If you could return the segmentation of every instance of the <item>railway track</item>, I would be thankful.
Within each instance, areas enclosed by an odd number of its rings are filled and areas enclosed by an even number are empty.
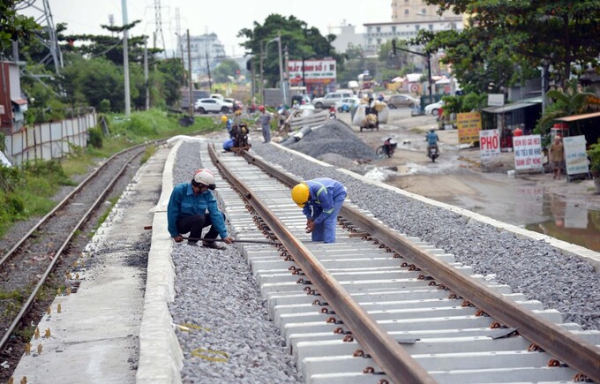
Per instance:
[[[12,363],[20,358],[22,351],[22,341],[14,337],[15,332],[27,317],[34,304],[41,294],[46,283],[52,276],[54,270],[71,251],[70,246],[93,216],[100,216],[98,212],[102,210],[101,206],[116,185],[121,182],[125,185],[130,181],[124,179],[130,164],[142,154],[145,149],[145,145],[134,147],[116,154],[109,158],[84,180],[49,213],[41,219],[0,258],[1,289],[5,292],[14,292],[14,298],[0,300],[0,323],[2,331],[0,342],[3,358]],[[64,280],[64,285],[58,294],[68,294],[76,292],[79,285],[76,275],[67,275]],[[10,347],[11,343],[17,343]]]
[[[247,201],[242,203],[234,192],[220,191],[229,211],[228,217],[240,239],[278,238],[285,247],[244,246],[244,254],[250,263],[274,322],[279,326],[307,383],[387,383],[421,382],[466,383],[600,381],[600,331],[582,331],[577,324],[561,324],[561,314],[553,310],[544,310],[540,302],[526,300],[522,294],[512,292],[511,288],[472,274],[471,268],[455,262],[452,255],[386,228],[366,212],[358,210],[348,201],[342,210],[337,244],[312,243],[304,230],[305,219],[290,198],[290,187],[300,180],[251,156],[218,155],[211,149],[210,155],[224,176]],[[246,210],[252,211],[255,219],[249,219]]]

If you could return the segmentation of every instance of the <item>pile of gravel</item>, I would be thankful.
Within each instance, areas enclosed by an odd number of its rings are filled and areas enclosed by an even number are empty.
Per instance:
[[[174,246],[172,253],[176,274],[175,284],[176,298],[169,306],[175,325],[188,324],[189,332],[178,331],[177,335],[184,354],[184,366],[181,372],[183,383],[263,383],[266,377],[272,383],[301,383],[295,364],[278,329],[269,319],[266,303],[262,301],[258,287],[242,254],[232,245],[221,251],[198,247],[192,247],[183,242]],[[199,143],[183,143],[178,151],[173,172],[175,184],[189,181],[194,171],[203,166],[199,153]],[[223,355],[207,350],[227,353],[226,361],[209,361],[210,358],[224,359]],[[204,166],[212,168],[206,161]]]
[[[253,148],[260,156],[273,163],[280,165],[301,178],[329,177],[340,181],[348,188],[349,198],[360,207],[368,210],[390,227],[410,236],[418,237],[428,243],[455,255],[458,261],[473,267],[475,272],[484,275],[494,274],[499,282],[510,285],[515,291],[525,294],[528,298],[541,301],[546,309],[551,308],[562,312],[564,321],[579,323],[584,329],[600,330],[600,276],[584,259],[574,256],[564,255],[546,242],[527,239],[465,217],[453,212],[410,199],[387,189],[365,184],[330,167],[323,167],[282,150],[264,146]]]
[[[336,154],[351,159],[363,160],[368,159],[376,159],[377,157],[373,149],[366,144],[354,133],[350,127],[343,122],[338,120],[328,120],[325,124],[306,135],[300,140],[287,146],[290,148],[315,158],[328,154]]]

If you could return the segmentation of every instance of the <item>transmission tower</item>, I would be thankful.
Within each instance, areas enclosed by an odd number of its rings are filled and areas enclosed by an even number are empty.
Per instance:
[[[163,49],[166,59],[167,55],[165,42],[162,27],[162,11],[161,4],[160,0],[154,0],[155,8],[155,33],[154,48],[156,48],[156,38],[161,40]]]
[[[39,62],[45,66],[50,64],[54,66],[55,72],[57,75],[63,66],[63,60],[56,34],[56,31],[50,7],[49,0],[24,0],[19,2],[15,8],[16,11],[21,11],[27,8],[32,8],[41,13],[41,15],[34,20],[43,28],[36,35],[39,40],[49,51],[48,54]]]

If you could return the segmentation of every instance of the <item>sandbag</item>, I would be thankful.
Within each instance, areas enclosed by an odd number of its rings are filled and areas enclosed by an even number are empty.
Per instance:
[[[366,117],[365,112],[365,108],[368,106],[364,104],[360,104],[357,108],[353,118],[352,120],[352,124],[360,126],[365,118]]]
[[[379,122],[384,124],[387,123],[389,116],[389,108],[386,104],[385,108],[384,108],[378,112],[378,118]]]

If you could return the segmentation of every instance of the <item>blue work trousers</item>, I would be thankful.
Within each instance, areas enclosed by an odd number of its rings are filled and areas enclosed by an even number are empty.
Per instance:
[[[316,224],[312,233],[312,241],[323,241],[326,243],[335,243],[336,239],[335,230],[336,232],[337,218],[338,214],[343,204],[346,194],[342,194],[334,198],[334,210],[329,217],[326,218],[322,223]],[[318,207],[316,213],[315,211],[313,217],[318,217],[319,214],[322,214],[322,210]]]

